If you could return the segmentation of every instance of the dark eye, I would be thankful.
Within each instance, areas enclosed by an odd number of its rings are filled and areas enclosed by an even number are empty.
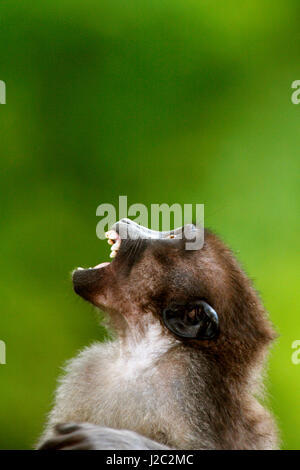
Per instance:
[[[207,302],[200,300],[187,305],[179,305],[173,304],[163,311],[163,320],[166,327],[178,337],[189,339],[209,340],[216,337],[219,331],[219,320],[216,312]]]

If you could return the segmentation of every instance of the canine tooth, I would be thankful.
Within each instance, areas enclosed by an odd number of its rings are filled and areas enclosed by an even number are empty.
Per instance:
[[[106,231],[105,237],[106,235],[106,238],[113,240],[117,240],[119,236],[116,231],[112,230],[111,230],[107,232]]]
[[[108,243],[109,245],[113,245],[114,243],[114,241],[110,239],[108,239]]]
[[[116,258],[114,257],[118,254],[117,253],[116,251],[111,251],[110,256],[110,258]]]
[[[116,251],[119,249],[120,245],[120,241],[118,240],[115,244],[111,246],[111,250]]]

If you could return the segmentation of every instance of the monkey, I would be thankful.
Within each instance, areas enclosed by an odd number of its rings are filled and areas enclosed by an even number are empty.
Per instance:
[[[55,403],[37,448],[44,450],[84,449],[88,450],[159,449],[209,450],[216,449],[277,449],[279,445],[278,430],[272,414],[261,403],[264,396],[263,376],[268,349],[277,337],[259,296],[230,249],[210,230],[204,229],[204,244],[200,250],[185,250],[185,242],[199,232],[199,228],[192,224],[167,232],[158,232],[147,229],[128,219],[120,219],[107,234],[113,260],[88,269],[78,268],[73,273],[73,286],[76,293],[102,311],[107,317],[108,327],[112,333],[109,340],[93,344],[67,363],[56,392]]]

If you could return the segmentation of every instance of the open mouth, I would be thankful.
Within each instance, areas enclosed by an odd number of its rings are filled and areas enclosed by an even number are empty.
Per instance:
[[[181,238],[183,227],[169,231],[158,231],[150,229],[137,224],[136,222],[124,218],[115,223],[109,231],[105,233],[108,243],[111,247],[110,252],[110,258],[114,259],[117,256],[120,249],[122,240],[128,239],[132,241],[139,239],[151,241],[152,240],[165,240]],[[109,262],[104,262],[92,267],[86,269],[79,267],[73,272],[80,271],[97,270],[105,267],[109,265]]]
[[[121,245],[121,238],[119,234],[114,230],[107,231],[105,235],[108,240],[108,244],[112,246],[111,247],[110,258],[115,258],[118,252]]]
[[[73,271],[72,276],[74,291],[85,299],[90,301],[96,305],[102,308],[107,304],[106,296],[110,286],[116,286],[116,277],[120,271],[124,273],[128,267],[129,271],[133,265],[139,258],[147,247],[155,243],[164,243],[171,244],[177,247],[181,246],[177,241],[181,243],[183,227],[169,231],[156,231],[142,226],[133,221],[124,218],[114,224],[109,231],[104,234],[110,247],[110,257],[113,262],[103,262],[92,267],[86,269],[79,267]],[[102,295],[102,301],[99,300]],[[97,304],[95,299],[97,296]],[[192,226],[191,230],[194,230]]]
[[[111,247],[110,254],[110,258],[114,258],[116,257],[118,252],[121,245],[121,238],[119,234],[114,230],[109,230],[109,231],[105,233],[108,243]],[[93,267],[86,268],[89,270],[100,269],[105,267],[109,265],[111,263],[107,262],[103,262]],[[85,270],[85,268],[79,267],[75,270]]]

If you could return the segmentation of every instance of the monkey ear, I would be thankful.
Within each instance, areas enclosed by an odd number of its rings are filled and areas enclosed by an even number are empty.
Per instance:
[[[212,307],[204,301],[201,300],[187,305],[178,305],[174,304],[167,308],[163,312],[163,320],[166,327],[177,336],[181,338],[191,339],[208,340],[215,338],[219,331],[219,322],[218,315]]]

